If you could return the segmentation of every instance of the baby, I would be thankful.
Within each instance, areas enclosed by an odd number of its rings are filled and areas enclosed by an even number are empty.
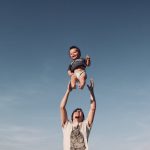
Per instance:
[[[76,87],[76,82],[78,82],[79,89],[83,89],[86,82],[87,76],[85,68],[91,64],[90,58],[87,54],[86,58],[81,58],[81,53],[79,48],[75,46],[71,46],[69,50],[69,54],[71,59],[72,59],[72,61],[68,68],[68,74],[71,78],[71,86],[74,90]]]

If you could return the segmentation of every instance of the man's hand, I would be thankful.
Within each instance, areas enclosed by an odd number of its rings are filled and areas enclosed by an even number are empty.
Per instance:
[[[87,86],[88,88],[91,93],[93,93],[94,89],[94,80],[92,79],[90,79],[90,86],[88,83]]]

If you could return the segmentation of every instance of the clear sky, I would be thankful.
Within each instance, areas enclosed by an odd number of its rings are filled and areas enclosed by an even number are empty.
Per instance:
[[[95,93],[97,101],[97,110],[95,119],[89,140],[89,144],[90,150],[150,150],[150,51],[150,2],[145,0],[120,0],[116,1],[106,0],[75,0],[12,0],[1,0],[0,3],[0,150],[62,150],[62,132],[60,122],[59,104],[61,99],[65,92],[69,79],[67,74],[67,70],[70,60],[68,53],[68,48],[72,45],[77,45],[81,50],[83,58],[87,53],[91,58],[92,64],[87,70],[88,76],[87,83],[92,76],[95,82]],[[86,116],[89,109],[89,95],[87,87],[82,90],[77,89],[71,93],[67,107],[69,117],[73,109],[77,107],[82,107]]]

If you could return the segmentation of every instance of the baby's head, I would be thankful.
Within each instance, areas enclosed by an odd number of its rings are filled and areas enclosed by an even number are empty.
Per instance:
[[[69,49],[69,55],[73,61],[74,60],[77,59],[81,57],[81,53],[80,49],[76,46],[71,46]]]

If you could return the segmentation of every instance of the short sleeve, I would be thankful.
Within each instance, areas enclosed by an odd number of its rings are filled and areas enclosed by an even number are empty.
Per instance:
[[[69,122],[68,119],[63,126],[62,124],[62,129],[66,128]]]
[[[86,120],[88,119],[84,120],[84,124],[85,123],[88,130],[91,130],[92,126],[93,125],[89,126],[88,120]]]
[[[86,67],[87,66],[86,63],[86,59],[85,58],[81,58],[82,60],[83,65]]]
[[[68,67],[68,70],[72,71],[71,70],[71,63]]]

